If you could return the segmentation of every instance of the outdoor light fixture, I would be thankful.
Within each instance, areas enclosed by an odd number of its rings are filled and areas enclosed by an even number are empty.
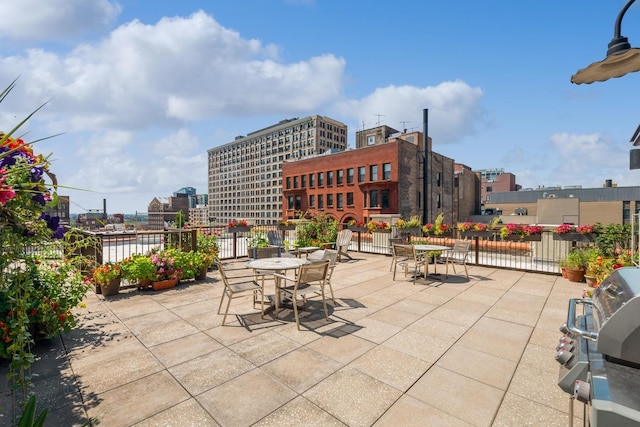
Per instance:
[[[605,81],[611,78],[620,77],[628,73],[633,72],[640,71],[640,48],[632,48],[626,37],[621,36],[621,22],[626,12],[636,0],[628,0],[618,15],[614,28],[614,36],[612,40],[608,45],[607,56],[604,60],[593,63],[587,67],[579,70],[576,74],[571,77],[571,82],[577,84],[587,83],[588,84],[598,81]]]

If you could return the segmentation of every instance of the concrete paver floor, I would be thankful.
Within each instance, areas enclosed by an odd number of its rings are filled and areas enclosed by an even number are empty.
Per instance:
[[[217,271],[210,272],[206,281],[180,284],[174,289],[156,292],[128,289],[115,296],[104,298],[89,291],[86,308],[78,310],[79,327],[47,345],[37,345],[34,382],[39,408],[49,407],[46,426],[81,425],[93,417],[106,426],[283,426],[288,425],[347,426],[567,426],[569,399],[557,386],[558,366],[554,359],[559,327],[566,319],[567,299],[580,296],[583,287],[558,276],[474,266],[469,266],[470,279],[460,275],[420,280],[413,286],[411,276],[393,278],[389,270],[390,256],[354,253],[354,260],[339,263],[332,278],[337,303],[330,303],[330,321],[325,321],[319,301],[310,301],[302,319],[302,331],[297,331],[291,310],[283,310],[278,320],[253,310],[250,300],[233,300],[226,326],[220,326],[222,316],[216,314],[222,288]],[[9,424],[11,403],[4,385],[0,424]]]

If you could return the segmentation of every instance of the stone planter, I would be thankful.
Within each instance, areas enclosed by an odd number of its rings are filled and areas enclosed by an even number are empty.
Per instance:
[[[586,282],[587,286],[592,287],[596,287],[596,280],[594,276],[589,276],[585,274],[584,278]]]
[[[583,234],[581,233],[564,233],[560,234],[556,233],[553,233],[553,240],[565,241],[588,242],[592,242],[596,240],[598,234],[594,233]]]
[[[101,292],[104,297],[114,295],[119,293],[121,280],[120,278],[115,278],[117,279],[112,279],[109,283],[105,284],[100,284]]]
[[[173,288],[177,285],[177,279],[166,279],[168,280],[157,281],[151,282],[151,286],[154,291],[156,291]]]
[[[243,233],[251,231],[249,226],[235,226],[233,227],[227,227],[227,231],[230,233]]]

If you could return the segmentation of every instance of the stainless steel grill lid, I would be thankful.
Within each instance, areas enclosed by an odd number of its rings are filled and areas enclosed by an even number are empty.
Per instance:
[[[622,267],[610,274],[593,292],[594,324],[597,335],[597,351],[615,358],[634,363],[640,364],[640,269],[633,267]]]

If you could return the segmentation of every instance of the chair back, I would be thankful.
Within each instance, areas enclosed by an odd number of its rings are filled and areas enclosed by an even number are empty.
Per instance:
[[[329,262],[330,267],[335,267],[337,263],[338,254],[337,250],[336,250],[329,249],[325,250],[322,258],[322,262],[328,260]]]
[[[342,229],[338,234],[336,240],[336,246],[339,247],[349,246],[352,238],[352,234],[353,234],[352,230],[346,229]]]
[[[299,267],[297,281],[296,286],[300,284],[314,282],[318,282],[318,284],[324,285],[325,280],[326,280],[330,262],[329,259],[321,262],[315,263],[304,264]]]
[[[457,240],[453,245],[453,250],[452,248],[449,255],[453,257],[462,261],[466,259],[468,254],[471,247],[471,240]]]
[[[398,262],[410,259],[411,260],[416,260],[415,246],[408,244],[393,244],[393,252],[395,257]]]
[[[269,230],[267,234],[267,238],[268,240],[270,245],[283,247],[284,245],[283,239],[281,233],[275,230]]]

